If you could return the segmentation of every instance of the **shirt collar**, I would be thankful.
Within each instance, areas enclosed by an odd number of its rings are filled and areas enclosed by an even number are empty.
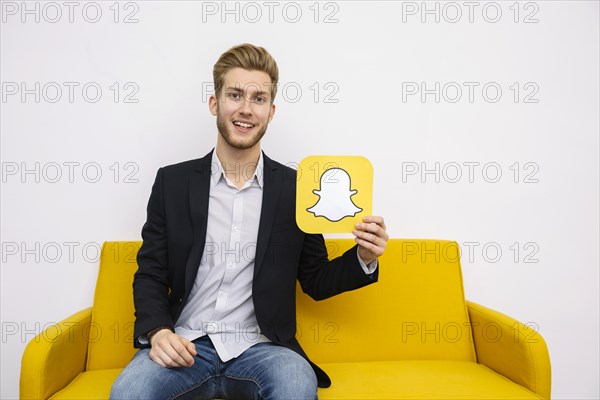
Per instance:
[[[225,180],[225,176],[223,168],[221,163],[217,155],[216,150],[214,150],[212,155],[211,164],[211,186],[215,187],[221,179]],[[262,189],[264,181],[263,179],[264,165],[263,154],[261,150],[260,152],[259,159],[252,178],[256,178],[256,181]],[[245,166],[246,170],[250,170],[250,165]],[[240,166],[242,169],[242,175],[244,170],[244,166]]]

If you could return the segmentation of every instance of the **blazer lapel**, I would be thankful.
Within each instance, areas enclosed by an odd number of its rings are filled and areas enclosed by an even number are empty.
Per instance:
[[[190,213],[194,234],[194,242],[186,264],[185,281],[186,288],[185,292],[184,305],[193,286],[205,245],[207,229],[208,209],[211,172],[211,163],[213,150],[204,157],[200,159],[191,174],[189,180],[189,197]]]
[[[257,248],[255,257],[254,274],[255,278],[263,264],[276,211],[282,188],[282,178],[281,173],[276,164],[263,153],[264,174],[263,177],[263,195],[261,212],[259,228],[257,240]]]

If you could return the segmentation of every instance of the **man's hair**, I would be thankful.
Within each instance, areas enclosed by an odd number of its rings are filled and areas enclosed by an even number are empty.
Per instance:
[[[213,70],[213,77],[216,97],[219,98],[224,84],[224,77],[227,72],[234,68],[240,68],[251,71],[254,70],[265,72],[271,78],[270,93],[271,103],[274,101],[277,89],[278,73],[278,69],[277,64],[273,58],[266,49],[247,43],[232,47],[224,53],[223,53],[215,64]],[[256,82],[260,84],[265,82]]]

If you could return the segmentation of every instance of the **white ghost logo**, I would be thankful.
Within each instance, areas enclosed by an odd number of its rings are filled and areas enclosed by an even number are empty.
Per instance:
[[[349,174],[344,169],[338,168],[330,168],[321,175],[320,182],[320,190],[313,190],[313,193],[320,197],[316,204],[306,210],[312,213],[316,216],[322,216],[331,221],[336,222],[348,216],[352,217],[362,210],[353,203],[351,196],[357,193],[357,190],[351,190],[351,183]]]

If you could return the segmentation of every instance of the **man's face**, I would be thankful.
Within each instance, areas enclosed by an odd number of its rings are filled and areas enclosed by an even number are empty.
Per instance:
[[[241,150],[250,148],[257,145],[266,132],[267,127],[275,112],[275,105],[271,103],[270,89],[271,79],[264,71],[251,71],[239,68],[235,68],[225,73],[223,89],[218,99],[214,96],[210,96],[209,105],[211,113],[217,116],[217,127],[221,136],[229,146]]]

